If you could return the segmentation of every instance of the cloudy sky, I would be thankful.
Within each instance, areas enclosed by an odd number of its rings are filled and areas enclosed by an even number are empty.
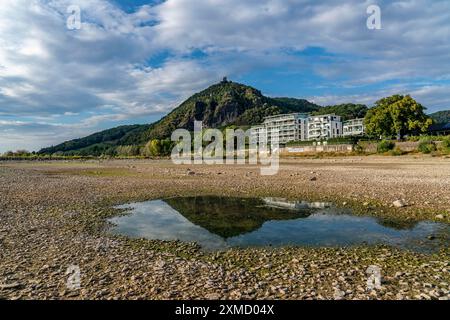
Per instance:
[[[396,93],[408,93],[428,108],[428,112],[450,109],[450,0],[436,0],[367,1],[361,0],[185,0],[148,1],[65,0],[0,0],[0,152],[22,148],[33,150],[122,124],[149,123],[159,119],[184,99],[226,76],[233,80],[254,86],[267,95],[305,98],[323,105],[349,102],[371,104],[381,97]],[[381,29],[369,29],[367,8],[374,3],[381,8]],[[71,6],[81,10],[80,29],[74,28]]]

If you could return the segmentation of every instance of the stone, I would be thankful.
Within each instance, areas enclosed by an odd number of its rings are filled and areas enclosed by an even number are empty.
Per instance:
[[[317,181],[317,177],[312,177],[311,176],[310,181]]]
[[[210,294],[206,294],[205,297],[208,300],[218,300],[220,299],[220,295],[215,293],[208,293]]]
[[[340,290],[339,288],[335,288],[334,294],[333,296],[335,300],[342,300],[345,296],[345,292]]]
[[[21,285],[20,283],[16,282],[9,284],[0,284],[0,290],[4,290],[13,289],[19,288]]]
[[[405,201],[401,199],[397,200],[393,202],[394,207],[399,208],[406,207],[407,205]]]
[[[444,219],[444,216],[442,214],[436,215],[435,219],[436,218],[437,219]]]

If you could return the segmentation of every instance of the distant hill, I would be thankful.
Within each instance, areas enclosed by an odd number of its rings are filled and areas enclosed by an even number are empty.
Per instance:
[[[147,139],[160,139],[169,137],[174,130],[178,128],[193,130],[194,120],[202,121],[204,127],[211,128],[216,128],[231,125],[250,125],[259,124],[263,121],[264,117],[283,113],[304,112],[308,112],[319,109],[319,106],[302,99],[280,98],[271,98],[263,96],[260,91],[249,86],[225,80],[220,83],[213,85],[205,90],[195,94],[189,98],[165,117],[151,127],[147,134]]]
[[[338,105],[321,107],[319,110],[312,112],[312,115],[331,114],[335,114],[341,116],[343,120],[346,120],[358,118],[364,118],[366,114],[369,109],[366,105],[358,104],[346,103],[348,104],[342,104]]]
[[[443,111],[439,111],[429,115],[434,121],[434,122],[438,124],[445,123],[449,123],[450,121],[450,110],[447,110]]]
[[[319,110],[320,106],[303,99],[285,98],[272,98],[264,96],[259,90],[245,85],[225,80],[190,97],[166,116],[153,124],[143,125],[123,126],[99,132],[84,138],[68,141],[56,146],[42,149],[38,152],[43,154],[90,155],[113,154],[113,150],[118,146],[133,145],[143,145],[151,139],[164,139],[169,138],[175,129],[181,128],[193,130],[194,120],[202,121],[205,128],[218,128],[233,125],[242,126],[260,124],[265,117],[282,113],[309,112]]]
[[[94,155],[100,155],[112,150],[116,147],[122,145],[145,144],[144,135],[150,127],[150,125],[130,125],[126,126],[121,126],[96,133],[83,138],[67,141],[61,144],[47,148],[41,149],[38,153],[45,154],[53,154],[57,153],[67,155],[79,155],[83,156]]]

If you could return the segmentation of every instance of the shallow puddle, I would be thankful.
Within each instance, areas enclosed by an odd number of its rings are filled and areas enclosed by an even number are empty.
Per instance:
[[[205,196],[173,198],[124,205],[116,207],[127,210],[129,214],[109,219],[114,225],[112,232],[135,238],[143,238],[165,240],[179,240],[187,242],[196,242],[207,250],[218,250],[233,247],[298,245],[318,247],[385,244],[400,248],[423,252],[430,252],[449,244],[448,238],[450,227],[445,224],[424,221],[414,224],[408,224],[378,219],[370,216],[354,216],[349,209],[338,209],[330,203],[297,201],[289,201],[277,198],[238,198]]]

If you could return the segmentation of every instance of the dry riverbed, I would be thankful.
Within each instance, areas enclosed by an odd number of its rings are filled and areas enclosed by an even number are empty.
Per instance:
[[[112,207],[117,204],[174,196],[203,195],[225,195],[245,197],[268,196],[295,199],[330,201],[340,206],[353,208],[356,214],[369,214],[401,223],[413,223],[422,219],[450,223],[450,159],[421,157],[353,157],[322,159],[300,159],[284,160],[276,176],[262,176],[256,166],[176,166],[169,161],[131,160],[72,162],[0,162],[0,298],[9,299],[310,299],[446,299],[450,298],[449,253],[448,247],[435,254],[419,254],[387,247],[309,248],[294,247],[257,249],[233,249],[225,252],[205,253],[194,244],[133,239],[109,235],[106,219],[120,213]],[[372,264],[382,269],[383,280],[381,289],[368,291],[366,269]],[[67,267],[79,266],[81,273],[81,289],[70,290],[67,286]],[[392,204],[399,199],[407,206],[399,208]]]

